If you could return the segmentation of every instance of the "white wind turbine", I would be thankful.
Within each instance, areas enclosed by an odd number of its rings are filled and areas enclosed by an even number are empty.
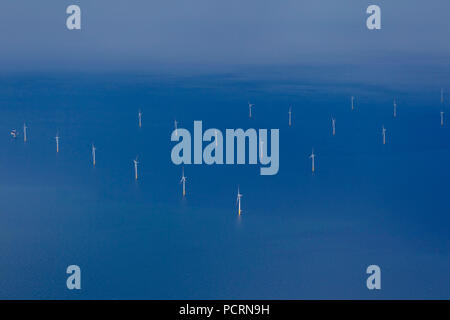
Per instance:
[[[251,102],[248,102],[249,110],[249,115],[250,119],[252,116],[252,107],[255,105],[250,103]]]
[[[140,109],[138,112],[138,120],[139,128],[143,127],[142,126],[142,112]]]
[[[14,139],[17,138],[18,134],[16,130],[17,129],[13,129],[10,134],[11,134],[11,135]]]
[[[386,143],[386,129],[383,124],[382,130],[383,144],[384,146]]]
[[[183,190],[182,188],[183,192],[183,196],[184,198],[186,194],[185,185],[187,177],[184,174],[184,167],[182,170],[182,177],[180,181],[181,184],[182,182]]]
[[[56,152],[59,153],[59,140],[60,138],[58,132],[55,138],[56,142]]]
[[[314,153],[314,149],[312,149],[312,154],[308,157],[312,159],[312,171],[314,174],[315,170],[315,159],[316,155]]]
[[[440,114],[441,118],[440,116],[441,120],[441,126],[444,126],[444,111],[441,111]]]
[[[332,119],[332,133],[333,137],[335,134],[336,124],[336,120],[333,116]]]
[[[96,149],[94,144],[92,144],[92,161],[94,168],[96,164]]]
[[[396,101],[394,98],[393,105],[393,116],[396,117],[397,113],[397,106]]]
[[[240,216],[242,211],[241,208],[241,199],[243,195],[241,194],[240,193],[239,188],[238,186],[237,201],[238,209],[238,213]]]
[[[292,112],[292,108],[290,105],[288,113],[289,115],[289,128],[291,125],[291,120],[292,116],[291,118]]]
[[[23,130],[24,134],[24,142],[27,142],[27,128],[28,128],[24,122]]]
[[[134,164],[135,178],[135,180],[138,180],[138,163],[139,163],[137,159],[137,156],[135,160],[133,160]]]

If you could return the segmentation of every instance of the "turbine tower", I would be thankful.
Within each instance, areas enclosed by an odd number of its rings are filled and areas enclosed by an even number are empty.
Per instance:
[[[56,152],[59,153],[59,140],[60,138],[58,132],[55,138],[56,142]]]
[[[440,112],[441,120],[441,126],[444,126],[444,111],[442,111]]]
[[[133,160],[134,164],[135,178],[135,180],[138,180],[138,163],[139,163],[137,159],[137,156],[135,160]]]
[[[394,118],[396,117],[397,113],[397,106],[396,101],[394,98],[393,105],[393,114]]]
[[[139,128],[143,127],[142,126],[142,112],[140,109],[138,112],[138,118]]]
[[[292,108],[290,105],[289,109],[289,113],[288,111],[289,117],[289,127],[291,127],[291,118],[292,112]]]
[[[238,188],[237,199],[238,209],[238,213],[240,216],[242,211],[241,208],[241,199],[243,195],[241,193],[240,195],[239,186]]]
[[[312,171],[314,174],[315,170],[315,160],[316,154],[315,156],[314,151],[312,148],[312,154],[308,157],[312,159]]]
[[[332,133],[333,137],[335,134],[336,124],[336,120],[333,116],[332,121]]]
[[[186,193],[185,189],[185,185],[187,177],[184,174],[184,167],[182,170],[182,177],[180,181],[181,184],[182,182],[183,188],[183,197],[185,197]]]
[[[252,116],[252,107],[255,105],[250,103],[251,102],[248,102],[249,110],[249,118],[253,117]]]
[[[92,145],[92,160],[94,168],[96,164],[96,149],[93,143]]]
[[[386,143],[386,129],[383,124],[382,130],[383,144],[384,146]]]
[[[24,136],[24,142],[27,142],[27,127],[25,123],[24,124],[23,128]]]

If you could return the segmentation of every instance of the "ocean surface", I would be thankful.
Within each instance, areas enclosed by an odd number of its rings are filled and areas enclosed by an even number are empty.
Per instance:
[[[3,74],[0,80],[0,299],[354,299],[437,299],[450,297],[450,114],[447,95],[444,104],[440,104],[440,85],[430,82],[423,87],[416,78],[402,84],[351,81],[343,77],[308,77],[316,71],[307,70],[298,78],[274,76],[227,74],[183,76],[128,74]],[[182,168],[171,163],[170,152],[175,143],[169,140],[175,118],[179,127],[193,131],[193,120],[203,120],[203,128],[257,128],[280,128],[280,170],[276,176],[260,176],[260,165],[185,165],[187,196],[183,200],[180,182]],[[366,287],[366,267],[372,264],[380,265],[382,289],[369,291]],[[81,290],[68,290],[66,269],[71,263],[81,267]],[[237,215],[236,198],[238,185],[242,194],[242,216]],[[97,166],[93,168],[91,162],[91,143],[96,145]],[[134,181],[133,160],[139,158],[139,181]],[[310,154],[313,147],[316,154],[316,172],[312,175]],[[28,141],[23,143],[22,128],[24,121],[28,127]],[[440,125],[440,109],[447,111],[445,126]],[[383,146],[381,131],[383,124],[387,130],[387,144]],[[331,135],[331,117],[336,117],[336,136]],[[252,119],[248,117],[248,101],[255,103]],[[60,152],[56,154],[54,136],[60,135]],[[137,112],[143,111],[143,127],[138,127]],[[288,126],[288,106],[292,106],[292,127]],[[9,135],[12,128],[22,133],[16,140]],[[393,98],[397,101],[397,118],[393,117]],[[355,110],[351,111],[350,98],[355,95]]]

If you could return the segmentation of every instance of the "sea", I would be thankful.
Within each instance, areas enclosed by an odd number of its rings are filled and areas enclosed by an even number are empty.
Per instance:
[[[249,70],[189,74],[129,72],[77,73],[0,73],[0,299],[448,299],[450,295],[450,125],[449,94],[440,102],[441,83],[420,75],[389,78],[360,72],[357,77],[345,68],[297,67],[257,71]],[[171,151],[175,144],[170,138],[175,122],[192,133],[194,120],[201,120],[205,129],[280,129],[279,173],[271,176],[260,175],[260,165],[175,165],[171,160]],[[81,270],[81,290],[69,290],[66,285],[68,265],[78,265]],[[369,290],[366,284],[369,265],[379,265],[381,272],[381,290]],[[238,214],[236,201],[238,186],[242,196],[242,215]],[[182,167],[187,178],[186,197],[182,197]],[[91,144],[96,146],[96,167],[91,162]],[[135,181],[133,161],[137,156],[139,179]],[[314,174],[309,156],[313,149],[316,156]],[[288,108],[292,106],[292,127],[288,125]],[[332,135],[331,120],[336,118],[336,136]],[[382,143],[382,126],[386,127],[386,145]],[[138,126],[138,110],[142,110],[142,128]],[[27,141],[23,142],[23,124],[27,126]],[[393,117],[393,100],[397,102],[397,117]],[[440,111],[445,111],[444,127],[440,123]],[[15,139],[9,134],[14,128],[20,133]],[[55,141],[56,134],[60,137],[58,154]],[[255,105],[249,118],[249,102]],[[351,110],[351,96],[356,98]]]

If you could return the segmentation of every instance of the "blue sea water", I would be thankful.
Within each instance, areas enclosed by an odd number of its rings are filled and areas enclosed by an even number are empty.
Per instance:
[[[450,197],[450,121],[440,127],[440,86],[419,86],[416,82],[385,85],[341,79],[308,78],[315,71],[307,70],[301,79],[231,74],[184,76],[125,74],[105,74],[1,75],[0,85],[0,299],[285,299],[415,299],[450,298]],[[172,164],[170,136],[175,118],[181,126],[193,132],[193,120],[203,120],[203,128],[280,128],[280,170],[276,176],[259,176],[259,165],[185,166],[187,197],[181,198],[181,167]],[[366,287],[366,267],[372,264],[380,265],[382,272],[382,290],[369,291]],[[66,266],[78,264],[82,271],[82,291],[66,289]],[[25,121],[28,128],[28,142],[8,136],[12,128],[21,129]],[[243,215],[237,216],[236,197],[238,184],[242,194]],[[140,180],[134,181],[132,159],[139,158]],[[97,147],[97,166],[93,168],[90,161],[92,142]],[[316,154],[316,172],[312,175],[309,155],[313,147]],[[395,96],[398,106],[398,118],[392,117],[392,101]],[[383,125],[387,128],[387,144],[382,146],[381,129]],[[143,128],[137,127],[137,111],[143,110]],[[60,138],[60,153],[56,154],[54,137],[58,131]],[[288,109],[293,106],[293,126],[288,128]],[[336,118],[336,137],[331,135],[331,116]],[[248,100],[255,104],[252,119],[248,117]],[[356,96],[354,111],[350,107],[350,95]]]

